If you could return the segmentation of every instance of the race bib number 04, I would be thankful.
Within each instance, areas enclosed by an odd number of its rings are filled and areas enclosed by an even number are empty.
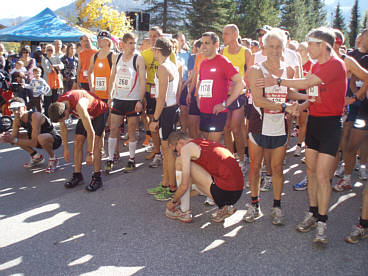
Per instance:
[[[200,97],[208,98],[212,98],[212,92],[213,84],[213,80],[202,80],[200,85],[199,90],[198,92]]]
[[[102,91],[106,91],[107,89],[107,85],[106,78],[104,77],[96,77],[95,82],[95,90]]]

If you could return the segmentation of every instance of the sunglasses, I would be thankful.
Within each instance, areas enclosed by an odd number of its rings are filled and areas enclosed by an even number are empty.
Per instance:
[[[53,52],[53,49],[47,49],[48,52]]]

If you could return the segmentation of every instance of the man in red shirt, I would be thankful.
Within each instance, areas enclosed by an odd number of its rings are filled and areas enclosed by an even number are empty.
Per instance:
[[[314,242],[328,243],[326,224],[331,192],[331,186],[330,179],[332,172],[342,133],[342,117],[344,109],[345,99],[345,94],[347,87],[346,69],[343,61],[335,56],[332,49],[335,39],[335,35],[333,30],[322,27],[310,31],[307,37],[308,49],[311,58],[318,61],[312,68],[311,75],[302,79],[276,79],[271,76],[259,81],[267,86],[276,84],[293,88],[300,90],[305,88],[310,97],[316,98],[316,102],[307,101],[300,105],[300,112],[309,106],[309,112],[305,142],[307,146],[305,155],[307,168],[309,203],[310,207],[305,219],[295,228],[301,232],[307,232],[317,226]]]
[[[243,87],[243,82],[240,74],[228,59],[218,53],[217,50],[219,46],[219,38],[214,32],[207,32],[202,35],[202,52],[206,59],[201,63],[200,68],[196,94],[198,98],[197,103],[199,104],[200,114],[200,128],[205,138],[215,141],[220,142],[221,137],[223,132],[227,117],[227,107],[237,99],[240,94]],[[230,87],[231,80],[233,82]]]
[[[58,101],[49,106],[49,114],[51,121],[60,123],[60,131],[64,147],[64,158],[66,162],[70,162],[70,153],[68,147],[68,141],[67,128],[64,121],[69,118],[70,113],[80,118],[76,127],[76,136],[74,142],[74,172],[71,180],[65,183],[65,188],[72,188],[83,182],[83,177],[81,172],[83,156],[83,146],[87,137],[87,149],[86,164],[94,166],[94,172],[91,183],[85,188],[89,191],[94,191],[102,186],[101,171],[101,152],[103,143],[101,137],[104,131],[106,120],[104,114],[107,110],[107,104],[96,96],[89,93],[83,90],[72,90],[59,97]]]
[[[173,197],[167,204],[166,214],[169,218],[179,220],[185,222],[192,222],[192,215],[190,211],[190,201],[189,192],[193,182],[196,187],[204,194],[214,201],[219,208],[217,212],[212,215],[212,220],[216,222],[223,222],[225,218],[233,214],[236,210],[231,206],[238,201],[242,193],[244,185],[244,179],[240,168],[236,160],[231,152],[221,144],[213,141],[201,139],[190,139],[185,133],[173,132],[168,137],[169,146],[180,156],[176,159],[176,170],[181,172],[181,178],[177,180],[178,184],[178,188]],[[187,206],[186,210],[183,210],[183,205]],[[181,208],[177,207],[181,204]]]

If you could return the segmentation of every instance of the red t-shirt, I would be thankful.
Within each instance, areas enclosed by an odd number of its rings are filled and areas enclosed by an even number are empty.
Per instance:
[[[100,100],[97,96],[93,95],[88,92],[84,90],[72,90],[68,92],[67,92],[63,95],[59,97],[58,102],[68,101],[70,105],[70,110],[74,115],[78,116],[77,112],[76,111],[76,106],[81,98],[86,98],[90,101],[89,102],[87,109],[89,115],[93,118],[95,118],[104,113],[107,111],[107,105],[104,101]]]
[[[221,189],[227,191],[238,191],[243,190],[244,182],[244,178],[238,163],[231,152],[221,144],[213,141],[201,139],[196,139],[189,141],[196,144],[201,148],[201,152],[200,157],[196,160],[192,161],[205,169],[215,180],[217,186]]]
[[[309,114],[312,116],[322,117],[333,116],[341,116],[343,115],[345,100],[345,96],[347,88],[347,81],[345,63],[341,60],[331,56],[330,60],[325,63],[321,64],[317,63],[313,65],[312,70],[312,74],[313,74],[320,78],[323,82],[322,84],[318,85],[319,97],[320,98],[318,102],[311,103],[309,110]]]
[[[312,63],[309,59],[302,67],[303,71],[303,76],[305,77],[308,73],[310,70]]]
[[[200,97],[200,112],[209,114],[213,114],[213,108],[215,105],[223,103],[228,97],[229,86],[231,79],[234,75],[239,73],[236,69],[227,58],[223,56],[218,54],[215,58],[209,60],[205,59],[201,64],[199,73],[200,87],[199,93]],[[208,95],[205,97],[201,96],[201,86],[207,81],[207,87],[212,87],[212,96]]]

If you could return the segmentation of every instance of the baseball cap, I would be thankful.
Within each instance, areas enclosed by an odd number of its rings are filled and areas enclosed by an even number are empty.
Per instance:
[[[107,30],[103,30],[99,32],[97,36],[98,39],[105,39],[103,38],[111,39],[111,35],[110,32],[106,31]]]
[[[265,25],[263,26],[262,27],[257,29],[256,32],[259,33],[261,31],[267,32],[271,30],[273,28],[268,25]]]

